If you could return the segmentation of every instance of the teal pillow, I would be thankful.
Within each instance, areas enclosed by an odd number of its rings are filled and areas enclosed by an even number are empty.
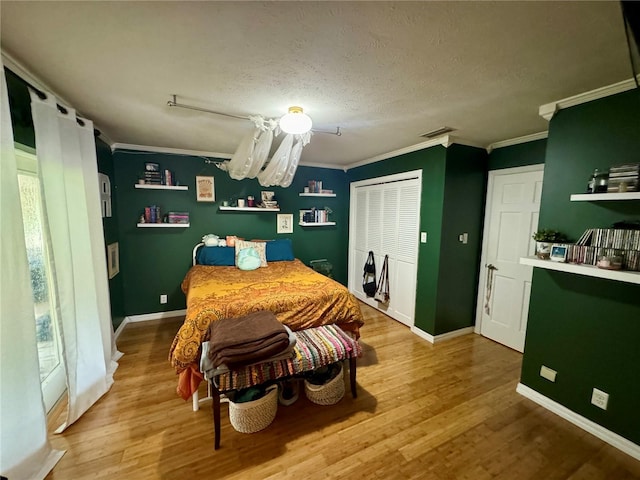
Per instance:
[[[292,243],[290,239],[279,239],[266,242],[266,258],[267,262],[278,261],[290,261],[294,260],[294,257],[292,247]]]
[[[197,265],[230,266],[235,266],[235,247],[211,247],[203,246],[198,250],[197,257]]]
[[[261,260],[258,253],[255,248],[249,247],[240,250],[237,257],[237,265],[239,269],[244,270],[255,270],[261,266]]]

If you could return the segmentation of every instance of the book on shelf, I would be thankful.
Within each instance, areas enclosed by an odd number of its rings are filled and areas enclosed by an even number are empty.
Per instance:
[[[597,265],[598,259],[603,256],[618,256],[622,258],[622,268],[627,270],[640,271],[640,230],[629,229],[603,228],[590,228],[585,231],[575,244],[569,244],[566,261],[569,263],[592,265]]]
[[[300,210],[299,214],[301,223],[324,223],[328,222],[328,214],[327,210],[321,210],[313,208],[308,210]]]
[[[630,164],[626,164],[613,166],[609,169],[609,176],[607,188],[607,193],[624,192],[634,192],[639,190],[640,178],[640,163],[634,163]]]
[[[610,167],[609,172],[610,176],[622,172],[636,172],[636,173],[640,172],[640,163],[632,163],[628,164],[617,165]]]
[[[584,246],[571,243],[568,247],[566,261],[568,263],[596,266],[600,258],[604,256],[612,257],[616,256],[621,258],[621,268],[625,270],[634,271],[640,271],[640,250],[622,250],[618,249],[592,246]]]
[[[166,223],[175,224],[189,224],[189,212],[168,212],[165,217]]]
[[[144,208],[144,223],[161,223],[160,209],[157,205],[152,205]]]

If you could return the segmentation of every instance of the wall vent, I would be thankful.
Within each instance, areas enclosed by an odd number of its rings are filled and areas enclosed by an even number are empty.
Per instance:
[[[420,137],[429,138],[434,138],[456,130],[455,129],[450,127],[444,126],[439,128],[425,133],[420,135]]]

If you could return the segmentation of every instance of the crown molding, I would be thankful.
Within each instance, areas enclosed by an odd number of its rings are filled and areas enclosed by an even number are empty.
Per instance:
[[[557,112],[561,109],[567,108],[599,99],[634,89],[637,85],[633,78],[586,92],[543,105],[539,107],[539,114],[549,122]],[[640,75],[636,78],[640,79]]]
[[[318,163],[310,162],[312,163],[306,163],[301,161],[298,166],[309,167],[319,168],[332,169],[346,171],[346,167],[339,165],[326,164]]]
[[[406,154],[440,145],[446,148],[454,144],[469,146],[484,149],[486,148],[486,146],[473,141],[450,135],[444,135],[416,144],[382,154],[344,166],[345,171],[358,167]]]
[[[182,149],[177,149],[165,147],[148,146],[122,143],[114,143],[110,145],[112,152],[119,150],[128,150],[155,153],[160,153],[182,155],[226,159],[232,159],[233,154]]]
[[[361,166],[399,156],[405,154],[439,145],[447,148],[450,144],[450,135],[444,135],[440,137],[399,149],[382,154],[347,165],[345,171]]]
[[[486,151],[486,145],[470,140],[466,139],[456,136],[449,136],[449,141],[446,147],[448,147],[454,144],[462,145],[467,146],[478,148]]]
[[[525,143],[547,138],[548,136],[548,131],[541,132],[514,138],[492,143],[486,148],[488,153],[491,153],[492,150],[518,144]]]

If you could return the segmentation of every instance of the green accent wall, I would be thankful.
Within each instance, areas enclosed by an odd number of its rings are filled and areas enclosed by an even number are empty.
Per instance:
[[[120,242],[120,269],[123,276],[124,310],[126,315],[132,315],[185,309],[185,297],[179,286],[192,263],[192,250],[205,234],[212,233],[220,236],[235,235],[249,239],[292,238],[295,257],[307,264],[314,259],[326,258],[333,266],[334,279],[346,285],[347,279],[348,209],[348,190],[345,173],[340,170],[309,167],[299,167],[291,187],[261,187],[256,179],[237,181],[202,157],[121,150],[116,150],[113,155],[118,214],[118,227]],[[249,195],[259,198],[262,190],[274,191],[280,206],[280,212],[293,214],[294,234],[277,234],[277,212],[250,212],[218,211],[222,200],[236,201]],[[134,188],[139,175],[143,170],[145,162],[159,162],[161,169],[172,169],[179,184],[189,186],[188,191],[147,190]],[[162,213],[173,211],[187,211],[190,215],[190,227],[163,229],[137,228],[136,224],[146,205],[159,205]],[[300,209],[326,206],[333,211],[329,218],[338,224],[332,227],[302,227],[298,225]],[[216,202],[196,202],[195,181],[196,175],[214,176]],[[336,197],[299,197],[309,180],[322,180],[324,188],[334,190]],[[168,294],[168,304],[161,305],[158,299],[161,294]]]
[[[473,325],[475,321],[475,308],[486,178],[486,152],[480,149],[458,145],[453,145],[447,149],[440,145],[348,170],[348,181],[352,182],[414,170],[422,169],[422,200],[420,212],[420,231],[427,232],[427,244],[419,243],[415,317],[415,326],[433,336]],[[464,232],[469,233],[469,243],[465,246],[458,242],[458,235]],[[446,305],[452,300],[456,305]]]
[[[5,73],[11,117],[14,139],[16,142],[30,147],[35,149],[35,134],[30,104],[31,104],[30,95],[27,87],[21,79],[9,69],[5,68]]]
[[[438,288],[436,314],[435,335],[440,334],[470,326],[475,323],[475,314],[482,239],[487,173],[487,152],[477,148],[454,144],[447,149],[444,198],[442,222]],[[464,244],[459,241],[459,234],[468,233],[468,243]]]
[[[547,139],[541,139],[539,140],[498,148],[491,151],[488,161],[488,169],[493,170],[539,164],[545,163]]]
[[[640,400],[640,285],[631,284],[535,268],[533,276],[525,350],[523,360],[521,382],[534,390],[635,443],[640,445],[640,416],[637,411]],[[612,165],[640,161],[640,89],[623,93],[559,111],[550,122],[539,223],[540,228],[557,228],[575,239],[588,227],[608,227],[619,220],[640,220],[640,201],[570,202],[571,193],[584,193],[589,178],[595,168],[606,169]],[[610,394],[608,409],[604,411],[590,404],[591,394],[594,387]],[[559,372],[555,383],[549,382],[538,375],[543,364]]]
[[[97,165],[98,172],[105,174],[109,177],[111,184],[111,195],[112,217],[103,217],[103,228],[104,232],[105,246],[119,241],[119,233],[118,214],[114,170],[112,154],[110,147],[104,142],[99,137],[96,141]],[[109,290],[112,322],[115,330],[121,324],[125,317],[124,310],[123,279],[122,272],[109,279]],[[107,261],[105,250],[105,262]]]

